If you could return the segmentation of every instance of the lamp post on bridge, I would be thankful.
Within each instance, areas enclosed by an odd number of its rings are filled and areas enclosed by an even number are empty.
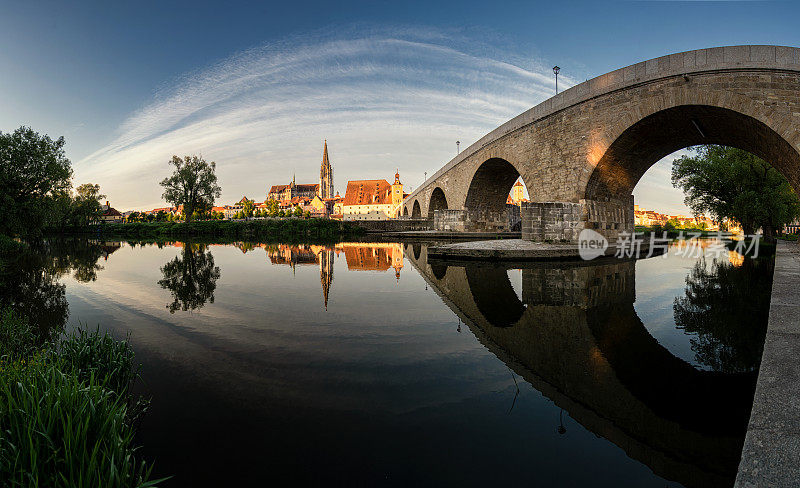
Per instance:
[[[460,141],[457,140],[456,142],[457,148],[457,154],[460,154]]]
[[[424,183],[427,179],[427,172],[424,172],[424,176],[423,185]]]
[[[560,69],[560,67],[556,65],[556,66],[553,67],[553,71],[555,75],[555,92],[557,95],[558,91],[558,83],[557,85],[558,76]]]

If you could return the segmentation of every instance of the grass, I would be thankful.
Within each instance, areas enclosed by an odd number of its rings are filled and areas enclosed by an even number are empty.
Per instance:
[[[137,458],[132,424],[140,411],[141,403],[132,398],[130,387],[137,376],[132,349],[127,341],[117,341],[106,333],[78,331],[56,340],[38,344],[39,337],[25,319],[5,309],[0,315],[0,479],[5,487],[153,487],[162,480],[150,480],[152,467]]]
[[[223,238],[240,240],[245,239],[308,238],[312,239],[337,238],[362,234],[364,230],[352,223],[335,220],[314,218],[309,219],[291,218],[267,218],[269,219],[242,221],[196,221],[187,223],[183,222],[124,223],[109,223],[83,228],[67,229],[67,233],[87,233],[104,236],[130,238],[172,238],[205,237]]]

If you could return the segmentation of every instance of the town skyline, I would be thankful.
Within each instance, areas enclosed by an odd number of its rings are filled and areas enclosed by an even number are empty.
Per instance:
[[[9,48],[0,54],[5,69],[0,78],[6,97],[0,120],[0,130],[7,133],[22,125],[67,140],[66,153],[75,166],[75,183],[99,183],[115,205],[129,210],[160,206],[159,180],[168,174],[167,162],[172,155],[196,154],[217,162],[224,202],[260,193],[262,187],[286,182],[295,171],[299,180],[314,181],[319,140],[331,141],[331,157],[338,162],[338,181],[385,177],[399,167],[408,187],[417,188],[430,168],[439,168],[457,153],[456,140],[462,150],[500,124],[553,95],[555,86],[551,66],[560,65],[559,89],[641,60],[700,47],[742,44],[800,44],[800,35],[780,21],[797,13],[796,6],[772,2],[766,12],[758,3],[730,2],[723,8],[701,2],[628,2],[618,8],[577,1],[566,5],[520,5],[514,19],[467,4],[439,4],[419,9],[412,3],[394,6],[346,5],[332,12],[318,4],[324,17],[300,15],[300,6],[287,5],[268,10],[233,4],[222,13],[211,3],[198,2],[191,9],[192,22],[183,21],[188,9],[153,4],[148,7],[98,4],[73,7],[11,4],[0,20],[0,40]],[[635,191],[642,205],[678,212],[684,205],[663,171],[650,171]],[[203,39],[188,42],[197,27],[207,31]],[[533,31],[521,19],[542,19]],[[721,21],[713,26],[704,21],[710,14]],[[601,10],[606,22],[596,23]],[[664,20],[655,25],[646,18]]]

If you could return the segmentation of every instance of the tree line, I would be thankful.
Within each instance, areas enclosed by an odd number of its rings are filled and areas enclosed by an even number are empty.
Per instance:
[[[102,193],[98,184],[86,183],[73,187],[73,168],[64,151],[65,141],[64,136],[54,139],[23,126],[10,133],[0,132],[0,162],[2,166],[0,173],[0,202],[3,210],[0,214],[0,234],[27,237],[40,236],[45,230],[62,231],[67,228],[87,226],[98,221],[103,213],[101,201],[107,197]],[[182,219],[189,221],[210,211],[216,198],[222,194],[215,172],[215,162],[207,162],[200,156],[173,157],[169,163],[174,167],[172,175],[159,182],[164,189],[163,198],[174,206],[184,208]],[[155,217],[167,219],[166,213]]]
[[[787,179],[767,162],[746,151],[732,147],[716,145],[705,145],[691,148],[691,154],[674,160],[671,177],[673,186],[683,189],[685,196],[685,202],[696,215],[710,213],[717,221],[734,220],[740,224],[745,235],[752,235],[760,229],[765,239],[771,241],[785,225],[793,222],[800,217],[800,201]]]
[[[0,132],[0,205],[0,235],[40,236],[44,229],[56,231],[89,225],[99,220],[102,213],[101,201],[106,198],[97,184],[85,183],[73,188],[71,163],[64,151],[65,141],[63,137],[54,140],[23,126],[11,133]],[[765,161],[752,154],[737,148],[715,145],[691,147],[692,154],[675,159],[672,169],[672,185],[684,190],[686,203],[697,215],[709,213],[719,221],[733,220],[741,224],[745,234],[752,234],[761,229],[765,238],[771,241],[784,226],[800,218],[800,201],[786,178]],[[208,162],[198,155],[182,157],[173,156],[169,162],[173,173],[160,182],[165,201],[183,210],[180,217],[161,211],[154,215],[135,212],[127,218],[133,222],[159,222],[179,219],[188,222],[198,219],[222,220],[222,212],[212,212],[214,201],[222,195],[215,171],[215,161]],[[257,217],[310,217],[309,213],[298,207],[285,210],[279,208],[277,201],[269,200],[265,208],[256,209],[253,200],[246,200],[233,218],[242,219]]]

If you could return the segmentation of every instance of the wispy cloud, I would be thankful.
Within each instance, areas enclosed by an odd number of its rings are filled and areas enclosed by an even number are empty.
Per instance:
[[[386,35],[341,39],[304,39],[259,47],[234,55],[212,66],[189,73],[159,91],[150,102],[123,122],[114,141],[75,164],[78,181],[98,182],[120,208],[148,208],[161,202],[158,182],[168,171],[166,163],[173,154],[201,153],[206,159],[216,160],[224,202],[236,200],[243,194],[262,199],[269,185],[286,183],[295,171],[299,180],[317,180],[323,137],[328,139],[337,189],[343,190],[347,179],[390,177],[398,167],[406,185],[416,187],[425,171],[431,174],[455,154],[455,140],[461,140],[464,147],[505,121],[549,97],[553,91],[552,73],[541,65],[523,66],[505,56],[471,52],[466,43],[443,34],[410,30]],[[573,85],[571,77],[561,74],[560,87]]]

